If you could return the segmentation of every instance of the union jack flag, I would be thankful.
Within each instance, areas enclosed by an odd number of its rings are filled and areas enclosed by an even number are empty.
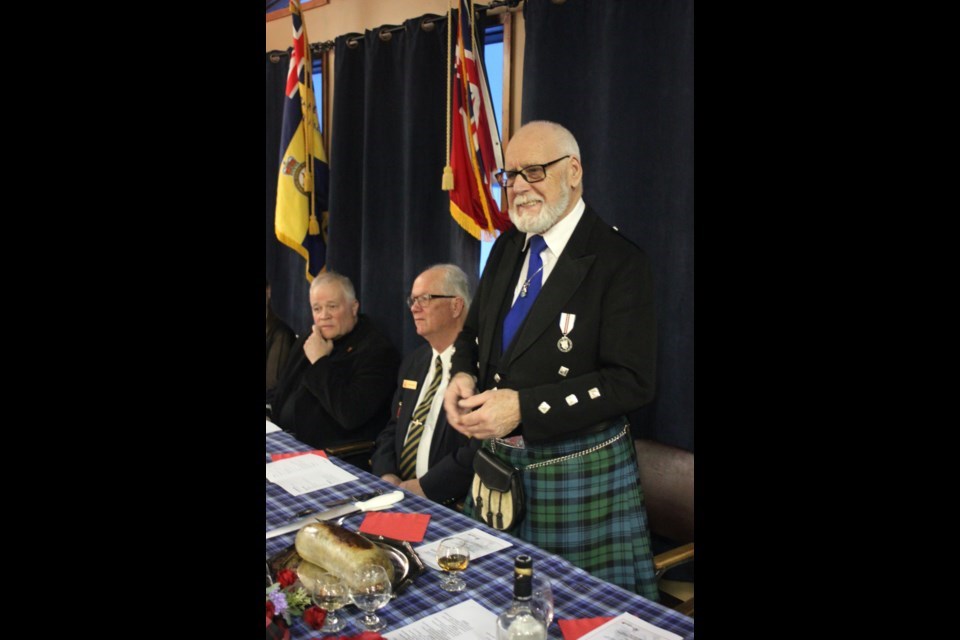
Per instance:
[[[322,270],[325,264],[326,242],[323,230],[328,202],[328,167],[320,135],[313,84],[312,62],[308,39],[299,0],[290,0],[290,11],[293,22],[293,48],[285,91],[275,219],[275,230],[278,240],[306,259],[306,275],[308,282]]]
[[[502,214],[491,192],[491,182],[495,173],[503,167],[501,144],[490,100],[487,82],[481,61],[475,53],[475,44],[471,0],[460,0],[457,33],[456,73],[453,82],[452,121],[452,138],[450,164],[454,182],[450,195],[450,211],[453,218],[475,238],[492,237],[495,230],[504,231],[512,226],[508,216]]]

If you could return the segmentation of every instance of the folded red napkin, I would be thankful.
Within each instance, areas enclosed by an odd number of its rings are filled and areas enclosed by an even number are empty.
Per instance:
[[[594,617],[596,618],[574,619],[558,619],[558,624],[561,630],[564,640],[575,640],[610,620],[614,617]]]
[[[430,514],[398,513],[372,511],[367,513],[360,527],[359,532],[374,535],[381,535],[385,537],[412,542],[422,542],[430,519]]]
[[[312,454],[320,456],[324,458],[328,457],[325,451],[321,450],[310,450],[312,451],[284,453],[275,453],[271,454],[271,461],[275,461],[307,454]]]

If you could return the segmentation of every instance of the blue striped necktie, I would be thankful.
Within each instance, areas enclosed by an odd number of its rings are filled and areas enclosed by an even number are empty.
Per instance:
[[[428,415],[438,388],[443,378],[442,361],[438,354],[436,361],[433,379],[424,396],[413,412],[406,442],[401,453],[399,465],[399,475],[404,481],[415,477],[417,454],[426,419]]]
[[[529,249],[529,262],[527,272],[527,278],[516,300],[504,319],[501,352],[506,351],[530,309],[542,286],[542,273],[543,265],[540,253],[547,247],[544,238],[540,235],[535,235],[530,238]]]

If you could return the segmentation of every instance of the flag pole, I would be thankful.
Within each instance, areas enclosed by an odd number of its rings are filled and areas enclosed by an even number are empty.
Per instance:
[[[452,61],[451,56],[452,12],[451,7],[448,2],[447,21],[448,30],[447,45],[447,55],[446,116],[446,165],[444,166],[442,178],[442,190],[447,191],[453,190],[454,186],[454,177],[450,163],[451,143],[451,67]]]

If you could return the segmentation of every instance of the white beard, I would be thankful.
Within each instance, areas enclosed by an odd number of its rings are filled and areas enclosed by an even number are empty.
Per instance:
[[[535,215],[529,214],[521,216],[517,211],[517,206],[528,202],[540,200],[540,196],[533,194],[515,197],[508,209],[508,216],[518,230],[524,233],[541,234],[553,226],[565,212],[569,204],[571,189],[564,184],[559,200],[553,205],[548,205],[545,201],[541,203],[540,211]]]

